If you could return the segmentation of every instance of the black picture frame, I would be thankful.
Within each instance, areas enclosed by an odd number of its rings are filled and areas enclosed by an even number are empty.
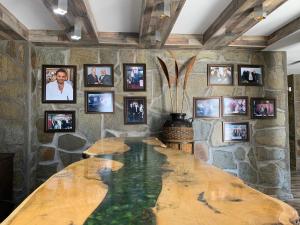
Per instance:
[[[249,142],[250,138],[249,130],[250,132],[249,126],[249,122],[223,122],[222,125],[222,136],[223,142]]]
[[[89,114],[105,114],[114,113],[115,111],[115,102],[114,91],[85,91],[85,113]]]
[[[247,116],[248,114],[248,97],[246,96],[232,96],[234,97],[227,96],[223,96],[222,99],[222,115],[225,116]]]
[[[208,64],[207,67],[207,85],[210,86],[232,86],[234,83],[234,65],[232,64]]]
[[[46,133],[63,132],[75,132],[75,119],[76,121],[75,115],[75,111],[45,111],[44,122],[44,130]],[[70,120],[71,117],[71,122]]]
[[[42,65],[42,103],[59,103],[72,104],[76,103],[76,77],[77,73],[76,66],[72,65]],[[65,81],[60,80],[63,82],[64,86],[63,92],[60,92],[57,82],[57,77],[63,78],[62,77],[65,73]]]
[[[238,66],[238,85],[241,86],[263,86],[264,84],[264,67],[261,65],[249,65],[241,64],[239,65]]]
[[[133,96],[131,97],[124,97],[124,124],[127,125],[146,124],[147,124],[147,101],[146,97],[142,96]],[[141,103],[143,108],[141,109]],[[136,102],[137,106],[135,104]]]
[[[276,100],[277,99],[271,98],[251,98],[250,102],[251,112],[251,118],[254,119],[274,119],[277,117]]]
[[[112,64],[84,64],[84,81],[85,87],[114,87],[114,65]],[[95,73],[93,77],[93,69]]]
[[[142,92],[146,91],[146,64],[136,63],[124,63],[123,66],[123,90],[126,92]]]
[[[221,114],[221,97],[207,97],[203,98],[195,97],[193,99],[193,117],[196,118],[212,118],[210,119],[216,118],[220,118]]]

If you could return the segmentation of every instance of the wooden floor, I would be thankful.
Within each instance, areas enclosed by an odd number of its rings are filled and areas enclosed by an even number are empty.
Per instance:
[[[294,207],[298,212],[300,216],[300,171],[292,171],[291,176],[291,187],[292,193],[294,197],[294,199],[287,201],[287,203]]]

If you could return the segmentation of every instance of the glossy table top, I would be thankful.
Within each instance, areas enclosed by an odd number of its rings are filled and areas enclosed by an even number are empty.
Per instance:
[[[122,138],[100,140],[84,153],[94,156],[100,154],[102,158],[89,158],[75,163],[54,175],[35,191],[4,221],[1,225],[41,225],[100,224],[106,225],[111,224],[145,225],[149,224],[166,225],[231,225],[238,224],[259,225],[296,224],[298,217],[296,210],[282,201],[270,197],[247,186],[239,179],[215,167],[195,159],[192,155],[186,154],[177,150],[167,148],[157,139],[152,138],[142,141],[136,140],[128,142]]]

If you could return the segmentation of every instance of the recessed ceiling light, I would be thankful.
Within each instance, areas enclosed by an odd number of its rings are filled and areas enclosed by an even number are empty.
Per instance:
[[[55,14],[61,15],[65,15],[67,12],[68,4],[68,0],[58,0],[58,3],[57,8],[54,8],[53,11]]]
[[[76,40],[77,41],[81,39],[81,22],[79,18],[76,18],[75,21],[73,34],[72,32],[71,37],[72,40]]]

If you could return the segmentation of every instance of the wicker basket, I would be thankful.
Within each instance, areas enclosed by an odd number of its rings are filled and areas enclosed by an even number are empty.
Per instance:
[[[193,140],[194,135],[192,127],[163,127],[163,139],[166,141],[176,140],[187,141]]]

